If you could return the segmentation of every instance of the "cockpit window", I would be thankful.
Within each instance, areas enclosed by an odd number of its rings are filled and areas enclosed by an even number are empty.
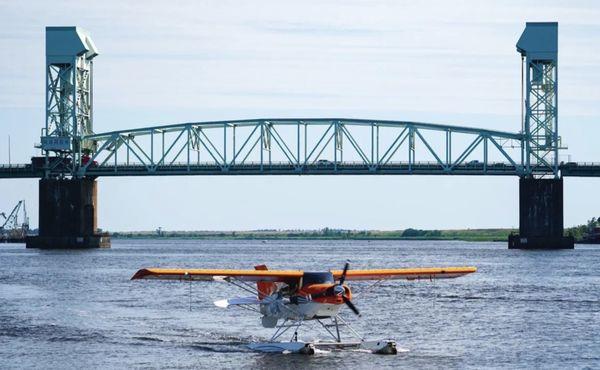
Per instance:
[[[332,272],[304,272],[303,277],[303,285],[317,284],[330,283],[334,283],[334,278]]]

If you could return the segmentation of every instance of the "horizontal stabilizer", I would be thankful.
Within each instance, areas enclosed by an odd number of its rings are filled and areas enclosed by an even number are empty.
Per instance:
[[[261,302],[256,297],[252,296],[250,297],[244,297],[227,299],[219,300],[214,302],[215,306],[222,308],[226,308],[230,306],[239,305],[243,305],[260,304]]]

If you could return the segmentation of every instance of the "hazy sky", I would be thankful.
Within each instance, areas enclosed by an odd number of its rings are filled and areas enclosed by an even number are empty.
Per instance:
[[[436,1],[138,1],[0,1],[0,163],[8,162],[7,138],[12,137],[12,162],[28,163],[44,123],[44,27],[50,25],[77,25],[88,29],[101,53],[94,62],[95,132],[179,122],[266,117],[339,117],[393,119],[474,126],[517,132],[520,127],[520,59],[514,47],[526,21],[559,21],[559,124],[563,142],[569,146],[562,159],[600,162],[600,7],[595,1]],[[203,229],[308,228],[335,227],[365,229],[512,227],[518,226],[518,178],[508,177],[347,176],[331,177],[256,177],[103,178],[99,180],[99,226],[110,230],[169,229]],[[565,179],[565,224],[572,225],[600,215],[599,179]],[[37,180],[0,180],[0,210],[6,210],[26,198],[33,225],[37,226]]]

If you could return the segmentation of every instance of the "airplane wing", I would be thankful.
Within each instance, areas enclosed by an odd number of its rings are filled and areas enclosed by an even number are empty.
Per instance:
[[[348,270],[346,276],[346,280],[374,280],[397,279],[415,280],[422,279],[437,279],[454,278],[476,272],[478,268],[472,267],[443,267],[441,268],[414,268],[392,269],[381,269],[359,270]],[[342,270],[332,270],[335,279],[339,280],[343,272]]]
[[[290,283],[297,282],[303,275],[303,270],[248,270],[226,269],[179,269],[157,268],[148,268],[137,271],[131,279],[149,279],[178,280],[187,281],[191,280],[198,281],[208,281],[221,280],[225,278],[234,278],[237,280],[255,282],[279,282]]]

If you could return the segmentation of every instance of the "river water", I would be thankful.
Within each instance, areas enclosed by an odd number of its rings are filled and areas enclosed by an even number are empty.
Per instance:
[[[600,368],[600,248],[582,246],[567,251],[529,251],[507,250],[505,243],[475,243],[436,241],[209,241],[155,239],[151,240],[113,240],[113,248],[106,250],[64,251],[28,250],[17,244],[0,246],[0,368],[382,368]],[[237,309],[224,310],[213,306],[212,301],[223,298],[249,295],[223,282],[200,282],[192,284],[176,282],[128,280],[139,267],[168,266],[207,268],[250,268],[263,262],[272,268],[316,270],[341,269],[346,260],[351,260],[351,268],[474,265],[480,269],[476,274],[451,280],[409,282],[388,281],[354,300],[363,315],[360,319],[344,308],[343,313],[358,331],[372,338],[395,338],[400,348],[408,350],[395,356],[384,356],[361,352],[323,352],[314,356],[259,354],[246,350],[245,343],[269,339],[273,331],[261,328],[259,317],[253,312]],[[300,338],[311,339],[318,335],[315,330],[300,331]],[[353,286],[356,292],[366,286],[362,283]]]

